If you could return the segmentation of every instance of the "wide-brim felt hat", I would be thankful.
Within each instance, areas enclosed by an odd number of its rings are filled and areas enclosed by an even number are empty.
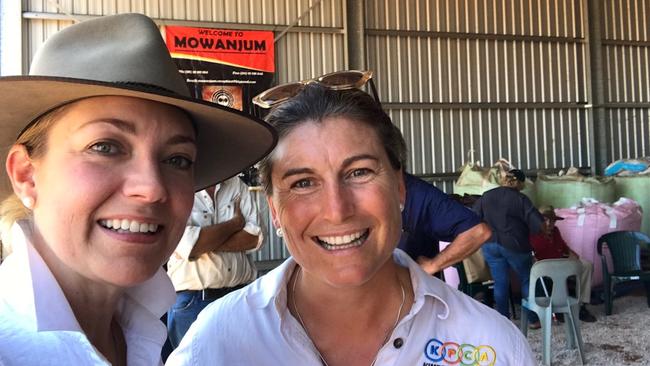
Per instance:
[[[554,207],[550,205],[544,205],[546,206],[541,206],[539,209],[540,214],[545,217],[554,220],[558,221],[559,220],[564,220],[564,218],[556,215]]]
[[[185,81],[179,72],[167,49],[156,24],[149,18],[140,14],[121,14],[85,21],[66,28],[49,38],[38,51],[32,63],[29,75],[0,77],[0,158],[4,166],[8,150],[27,127],[40,117],[58,107],[76,101],[95,96],[123,96],[140,98],[175,106],[185,111],[192,120],[196,128],[198,153],[195,163],[195,190],[199,190],[229,178],[255,163],[271,151],[277,141],[277,134],[269,124],[245,113],[191,97]],[[5,198],[12,190],[7,176],[4,172],[0,181],[0,199]]]

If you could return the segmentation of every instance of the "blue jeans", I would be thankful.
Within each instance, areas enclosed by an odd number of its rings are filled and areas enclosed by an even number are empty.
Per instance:
[[[533,258],[530,252],[517,252],[508,249],[495,242],[488,242],[482,245],[482,252],[490,270],[494,283],[494,297],[497,311],[506,317],[510,319],[509,306],[510,268],[512,268],[518,277],[521,284],[521,292],[523,299],[528,297],[530,273],[533,261]],[[528,312],[528,316],[529,322],[535,322],[538,320],[536,315],[532,312]]]
[[[183,291],[177,293],[176,301],[172,308],[168,311],[167,318],[168,336],[172,349],[177,348],[185,334],[191,325],[196,319],[201,310],[211,303],[217,298],[203,299],[201,291]]]

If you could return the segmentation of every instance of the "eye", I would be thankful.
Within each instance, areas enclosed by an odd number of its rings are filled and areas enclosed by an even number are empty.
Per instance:
[[[121,147],[117,143],[108,141],[101,141],[93,144],[89,146],[89,149],[94,152],[104,155],[113,155],[117,154],[121,151]]]
[[[302,189],[304,189],[312,187],[315,184],[309,179],[301,179],[291,184],[291,188]]]
[[[364,168],[358,168],[360,169],[355,169],[348,175],[353,178],[359,177],[363,177],[368,175],[371,173],[370,169]]]
[[[187,170],[191,168],[193,166],[194,162],[190,159],[184,156],[183,156],[177,155],[179,156],[174,156],[164,161],[168,164],[175,168],[182,170]]]

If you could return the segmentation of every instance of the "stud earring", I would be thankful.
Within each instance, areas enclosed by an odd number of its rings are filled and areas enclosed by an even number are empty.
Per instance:
[[[276,235],[281,238],[283,237],[283,232],[282,228],[277,228],[276,231]]]
[[[35,203],[33,198],[28,196],[26,196],[21,199],[23,205],[27,208],[31,210],[33,209],[34,203]]]
[[[400,212],[403,212],[404,208],[404,205],[400,203],[399,208],[400,208]]]

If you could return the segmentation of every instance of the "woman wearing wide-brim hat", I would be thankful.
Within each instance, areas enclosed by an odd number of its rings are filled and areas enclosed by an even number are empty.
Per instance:
[[[191,98],[164,44],[157,27],[147,16],[124,14],[91,20],[68,27],[50,38],[36,54],[29,75],[0,78],[0,147],[7,174],[0,179],[1,210],[4,240],[10,242],[13,251],[0,268],[0,364],[85,364],[142,365],[161,364],[160,351],[167,334],[159,318],[174,302],[173,286],[161,268],[180,238],[192,205],[194,192],[238,173],[264,156],[275,144],[276,134],[268,125],[243,113]]]

